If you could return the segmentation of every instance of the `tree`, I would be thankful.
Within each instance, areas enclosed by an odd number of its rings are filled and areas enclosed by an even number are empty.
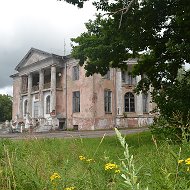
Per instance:
[[[3,122],[7,120],[11,120],[12,116],[12,97],[8,95],[4,95],[0,94],[0,121]]]
[[[179,84],[177,78],[178,70],[186,63],[190,63],[190,6],[189,0],[125,0],[110,1],[108,0],[99,0],[94,3],[97,9],[103,11],[103,13],[97,15],[94,21],[90,20],[86,25],[87,31],[83,33],[78,37],[71,40],[78,45],[73,46],[72,55],[76,58],[80,60],[80,65],[85,64],[85,68],[87,71],[87,76],[97,73],[105,74],[110,67],[116,68],[120,68],[123,70],[127,70],[127,66],[125,61],[129,58],[138,58],[138,63],[133,70],[133,75],[141,75],[143,76],[136,89],[137,93],[141,91],[147,91],[152,84],[153,88],[153,99],[161,109],[161,100],[159,96],[164,96],[165,101],[170,92],[172,93],[177,93],[179,88],[186,88],[184,83]],[[67,2],[75,4],[81,8],[85,1],[66,0]],[[161,110],[161,113],[166,114],[166,112]],[[181,102],[185,104],[185,100]],[[169,112],[171,117],[172,112]],[[188,75],[183,76],[187,77]]]

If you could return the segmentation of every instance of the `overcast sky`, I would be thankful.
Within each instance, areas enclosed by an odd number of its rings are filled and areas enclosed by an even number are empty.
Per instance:
[[[12,80],[9,76],[15,73],[15,67],[21,60],[29,50],[32,47],[46,51],[52,53],[63,55],[64,49],[64,39],[66,44],[66,54],[69,54],[71,49],[70,44],[70,38],[79,36],[83,32],[85,31],[85,27],[84,23],[94,16],[95,12],[95,8],[89,2],[85,4],[84,9],[79,9],[72,5],[62,2],[55,0],[0,0],[0,94],[7,93],[12,95]]]

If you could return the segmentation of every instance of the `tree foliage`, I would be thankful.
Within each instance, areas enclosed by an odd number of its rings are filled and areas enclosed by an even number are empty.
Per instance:
[[[86,25],[87,31],[72,40],[76,45],[73,46],[72,55],[76,58],[80,60],[80,65],[84,64],[87,71],[87,76],[97,73],[105,74],[110,67],[119,68],[123,70],[127,70],[126,60],[130,58],[138,58],[138,63],[133,70],[133,75],[141,75],[143,76],[136,89],[137,92],[143,91],[147,91],[152,84],[153,88],[153,99],[159,107],[162,114],[168,117],[167,118],[171,117],[175,110],[181,111],[186,115],[190,108],[186,107],[188,101],[190,102],[189,92],[189,83],[186,82],[189,80],[189,74],[184,75],[183,81],[177,80],[178,70],[187,63],[190,63],[190,5],[189,0],[117,0],[115,1],[103,0],[93,2],[97,9],[103,12],[97,15],[94,21],[90,20]],[[86,1],[65,0],[68,2],[76,4],[80,7],[80,3],[84,3]]]
[[[0,94],[0,121],[3,122],[7,120],[11,120],[12,116],[12,97],[8,95],[4,95]]]

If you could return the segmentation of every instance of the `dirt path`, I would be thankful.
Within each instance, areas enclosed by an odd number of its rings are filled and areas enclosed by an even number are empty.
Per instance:
[[[57,132],[41,133],[20,133],[14,133],[4,134],[0,134],[0,138],[17,139],[25,139],[32,138],[30,139],[41,138],[73,138],[71,137],[78,138],[88,138],[103,137],[104,135],[107,136],[113,136],[115,135],[115,131],[113,130],[103,130],[101,131],[61,131]],[[136,128],[134,129],[123,129],[119,130],[121,133],[125,135],[130,134],[137,133],[148,130],[148,128]]]

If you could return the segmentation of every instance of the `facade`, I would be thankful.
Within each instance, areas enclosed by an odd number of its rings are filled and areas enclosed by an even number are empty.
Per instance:
[[[140,79],[140,75],[134,78],[126,72],[123,72],[119,69],[112,69],[104,76],[97,74],[86,78],[84,67],[80,67],[77,60],[67,56],[60,56],[42,51],[37,49],[31,48],[14,70],[18,72],[11,76],[13,79],[13,120],[16,120],[25,124],[25,128],[29,128],[31,126],[46,127],[61,129],[90,130],[111,128],[116,127],[132,127],[145,125],[152,122],[152,116],[150,112],[152,108],[150,93],[137,95],[133,93],[134,86]],[[129,70],[137,62],[134,60],[130,60],[125,64],[129,64]]]

